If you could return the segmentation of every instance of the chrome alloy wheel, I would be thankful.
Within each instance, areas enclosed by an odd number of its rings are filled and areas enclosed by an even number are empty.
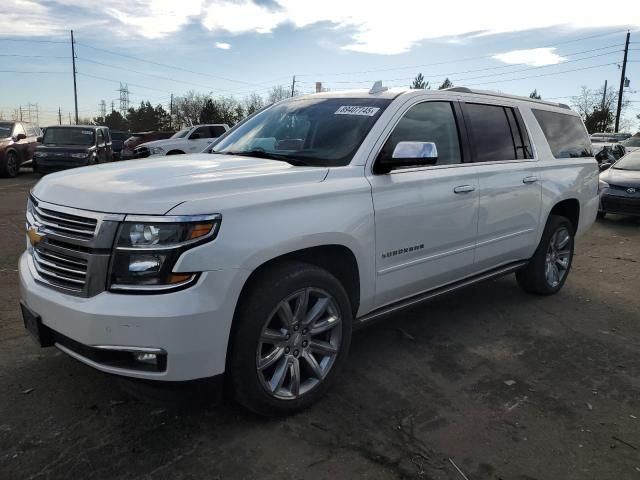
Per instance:
[[[552,235],[546,255],[545,268],[545,275],[548,285],[553,288],[557,287],[562,281],[566,275],[569,267],[571,256],[570,233],[566,227],[561,227]]]
[[[306,288],[296,292],[282,300],[269,316],[262,330],[256,353],[256,368],[262,385],[271,396],[283,400],[289,400],[298,398],[320,384],[333,366],[338,355],[342,337],[342,321],[337,302],[328,292],[315,288]]]

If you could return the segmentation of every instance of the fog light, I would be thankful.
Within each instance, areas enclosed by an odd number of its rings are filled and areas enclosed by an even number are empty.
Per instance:
[[[134,357],[137,362],[153,365],[157,365],[157,355],[153,353],[136,353],[135,352]]]
[[[130,258],[128,268],[129,272],[136,273],[156,273],[160,271],[164,257],[156,255],[139,255],[133,256],[133,254]]]

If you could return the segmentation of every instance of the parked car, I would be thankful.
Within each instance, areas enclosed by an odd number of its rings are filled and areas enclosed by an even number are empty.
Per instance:
[[[228,124],[210,124],[208,125],[198,125],[181,130],[168,139],[143,143],[136,148],[134,154],[134,158],[145,158],[152,155],[173,155],[189,153],[197,153],[201,152],[210,144],[229,130]]]
[[[625,155],[626,151],[625,147],[619,143],[592,143],[594,155],[599,164],[606,163],[612,163],[616,161]]]
[[[115,130],[110,130],[110,132],[112,143],[112,150],[113,160],[116,161],[123,159],[121,158],[122,152],[125,140],[131,137],[131,133],[130,132]]]
[[[149,382],[205,381],[210,385],[227,385],[238,402],[259,414],[290,414],[318,401],[347,362],[352,330],[413,305],[474,283],[512,273],[525,291],[541,295],[557,294],[569,276],[576,237],[593,225],[598,209],[598,169],[582,119],[566,105],[458,87],[445,90],[387,90],[378,84],[370,91],[329,92],[287,99],[268,108],[233,129],[216,144],[211,154],[191,154],[159,162],[152,159],[55,174],[35,184],[27,206],[28,247],[19,264],[24,323],[42,347],[54,345],[78,360],[104,372]]]
[[[134,151],[136,147],[142,143],[168,138],[175,135],[176,131],[156,131],[154,132],[141,132],[131,133],[129,138],[124,141],[120,158],[124,160],[134,159]]]
[[[593,143],[617,143],[625,140],[632,135],[628,133],[598,132],[600,133],[595,133],[591,134],[590,138]]]
[[[640,149],[627,155],[613,164],[602,164],[600,168],[604,170],[600,175],[599,187],[600,193],[600,205],[598,213],[598,218],[604,218],[607,213],[640,216]]]
[[[640,134],[637,134],[620,143],[623,145],[627,152],[631,152],[635,151],[640,150]]]
[[[41,143],[34,152],[33,168],[35,172],[45,174],[66,169],[103,163],[112,162],[112,143],[108,127],[88,125],[72,125],[67,126],[51,126],[47,128],[44,136],[40,139]]]
[[[14,122],[0,121],[0,177],[14,177],[17,175],[21,165],[31,161],[37,145],[37,139],[40,132],[39,128],[26,122]]]

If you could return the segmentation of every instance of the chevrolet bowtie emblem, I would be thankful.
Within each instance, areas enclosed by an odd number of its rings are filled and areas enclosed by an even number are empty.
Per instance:
[[[27,235],[30,241],[31,245],[35,247],[42,239],[45,236],[39,232],[37,227],[30,227],[27,231]]]

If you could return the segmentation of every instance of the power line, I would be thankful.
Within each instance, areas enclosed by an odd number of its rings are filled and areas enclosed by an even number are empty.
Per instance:
[[[251,86],[262,86],[253,83],[240,80],[236,80],[191,70],[176,66],[153,61],[133,56],[96,47],[80,42],[76,42],[77,44],[96,50],[105,52],[114,55],[132,59],[143,62],[172,69],[173,70],[178,70],[198,75],[206,76],[220,80],[236,83],[242,83]]]
[[[9,57],[30,58],[37,58],[58,59],[66,59],[69,57],[60,56],[38,55],[32,55],[10,54],[0,54],[0,57]]]
[[[51,71],[29,71],[9,70],[0,70],[0,73],[7,73],[28,74],[67,74],[67,72]]]
[[[65,41],[61,41],[45,40],[35,39],[13,38],[8,38],[4,37],[6,38],[0,38],[0,41],[15,42],[20,42],[41,43],[62,44],[66,44],[69,42]]]

